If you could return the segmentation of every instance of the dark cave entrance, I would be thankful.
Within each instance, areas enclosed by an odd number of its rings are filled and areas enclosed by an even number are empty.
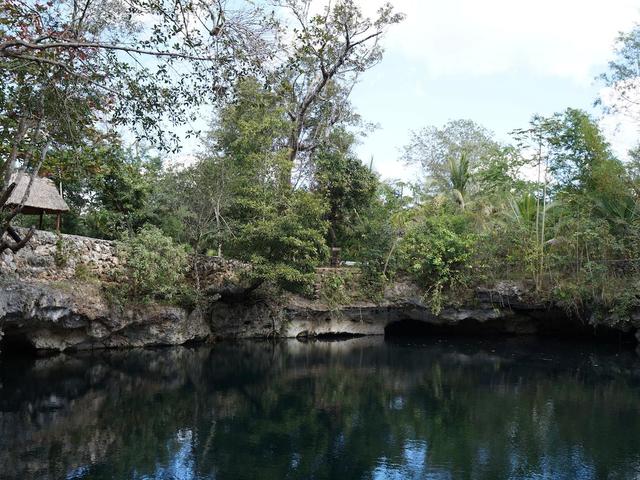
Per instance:
[[[37,351],[33,344],[25,333],[19,331],[5,330],[0,340],[0,355],[23,356],[33,356]]]
[[[503,322],[480,322],[471,319],[467,320],[462,320],[454,324],[443,324],[439,325],[417,320],[404,319],[387,324],[384,331],[385,337],[390,339],[395,338],[430,337],[455,336],[488,336],[511,335],[504,327]]]
[[[521,323],[519,328],[514,328],[513,319],[509,318],[490,320],[481,322],[473,319],[467,319],[449,324],[435,324],[417,320],[405,319],[392,322],[386,325],[384,330],[385,340],[436,337],[491,337],[524,336],[544,338],[555,338],[570,341],[592,341],[600,343],[636,344],[635,330],[622,331],[615,328],[602,325],[595,326],[577,318],[568,316],[562,312],[550,311],[531,316],[526,323]]]

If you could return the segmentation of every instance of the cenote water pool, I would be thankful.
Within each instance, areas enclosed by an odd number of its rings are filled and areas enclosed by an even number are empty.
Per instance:
[[[388,342],[381,338],[360,338],[346,341],[303,343],[297,341],[224,343],[205,347],[93,352],[33,358],[5,354],[0,360],[0,479],[346,479],[640,479],[640,359],[632,349],[514,339],[482,340],[440,339]]]

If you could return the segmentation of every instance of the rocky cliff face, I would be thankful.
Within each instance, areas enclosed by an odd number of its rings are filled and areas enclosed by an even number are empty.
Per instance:
[[[173,306],[147,304],[119,307],[106,301],[100,282],[106,280],[119,263],[115,245],[111,242],[65,235],[59,237],[46,232],[38,232],[28,247],[16,255],[8,254],[0,259],[0,338],[4,336],[4,346],[20,344],[40,349],[63,350],[186,344],[220,338],[314,337],[328,335],[405,335],[449,333],[474,334],[543,334],[632,338],[640,326],[640,313],[630,321],[612,322],[610,327],[594,326],[588,321],[567,316],[561,309],[527,300],[524,291],[513,284],[502,283],[491,289],[478,290],[475,299],[464,308],[446,308],[436,316],[422,300],[421,292],[411,285],[399,283],[390,287],[380,303],[355,301],[343,306],[329,306],[321,300],[290,296],[280,298],[262,297],[243,283],[239,272],[248,267],[238,262],[214,258],[205,258],[198,272],[198,280],[205,290],[208,300],[207,305],[192,311]],[[92,274],[92,281],[79,281],[77,271],[80,265]]]
[[[85,285],[79,282],[14,281],[3,281],[0,285],[0,335],[8,343],[30,345],[35,348],[63,351],[67,349],[83,349],[183,344],[192,341],[202,341],[210,336],[209,326],[203,313],[199,310],[188,312],[181,308],[168,306],[146,305],[124,308],[111,306],[105,299],[97,285]]]
[[[85,284],[75,281],[55,282],[27,280],[14,280],[0,283],[0,336],[4,336],[5,345],[22,344],[41,349],[59,350],[174,345],[224,338],[312,337],[339,335],[365,335],[470,334],[474,335],[497,334],[546,334],[576,336],[593,336],[630,340],[638,328],[628,321],[616,327],[596,327],[580,319],[568,317],[561,310],[538,304],[523,302],[520,295],[511,289],[480,290],[472,307],[445,309],[435,316],[410,287],[396,290],[379,304],[361,302],[338,308],[330,308],[320,301],[291,296],[276,301],[252,296],[240,301],[236,296],[231,302],[216,294],[206,308],[189,311],[179,307],[147,304],[122,308],[108,304],[98,284]]]
[[[491,334],[572,336],[577,337],[606,337],[616,339],[631,339],[640,322],[620,322],[612,326],[594,325],[587,320],[570,316],[561,308],[527,299],[525,292],[515,284],[503,282],[490,289],[477,289],[475,297],[465,307],[445,308],[436,315],[424,301],[419,290],[409,284],[397,284],[390,287],[381,303],[356,302],[343,308],[331,309],[319,302],[294,297],[289,299],[286,309],[287,320],[283,327],[284,335],[288,337],[333,335],[340,334],[404,336],[442,334],[484,335]]]

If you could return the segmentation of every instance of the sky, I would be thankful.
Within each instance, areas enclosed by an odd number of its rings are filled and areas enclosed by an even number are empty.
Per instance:
[[[593,105],[605,86],[594,78],[604,72],[612,54],[618,32],[630,30],[640,19],[640,0],[544,0],[528,1],[506,0],[393,0],[394,7],[407,15],[405,21],[391,28],[384,41],[386,51],[382,62],[364,74],[353,92],[353,104],[364,120],[378,125],[378,129],[367,137],[358,148],[359,155],[367,164],[373,157],[373,166],[384,178],[410,180],[417,174],[399,160],[401,147],[408,143],[410,131],[431,125],[440,126],[452,119],[469,118],[491,130],[500,141],[509,142],[509,131],[525,127],[533,114],[549,115],[569,107],[585,109],[598,118],[616,153],[623,158],[627,150],[637,142],[639,129],[630,119],[621,117],[603,117],[601,110]],[[363,10],[371,16],[382,2],[378,0],[360,0]]]

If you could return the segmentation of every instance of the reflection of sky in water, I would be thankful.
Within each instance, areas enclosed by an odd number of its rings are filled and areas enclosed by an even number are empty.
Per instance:
[[[575,447],[570,455],[564,455],[560,452],[556,452],[556,455],[543,455],[535,469],[523,462],[515,452],[511,457],[511,468],[507,479],[519,480],[594,480],[598,478],[594,467],[588,464],[580,447]],[[402,458],[397,461],[384,457],[379,459],[378,465],[372,473],[372,480],[411,480],[415,479],[436,480],[452,479],[456,477],[449,466],[438,467],[427,464],[427,443],[421,441],[409,440],[404,445]],[[475,465],[481,470],[489,461],[489,451],[483,448],[478,448]]]
[[[390,405],[390,408],[394,410],[402,410],[404,406],[405,403],[403,397],[399,396],[393,398]]]
[[[89,467],[85,466],[81,466],[81,467],[76,468],[69,472],[66,477],[66,480],[73,480],[80,479],[85,477],[89,471]]]
[[[402,458],[397,462],[384,457],[379,459],[379,463],[372,474],[373,480],[411,480],[416,479],[443,480],[452,478],[451,473],[430,468],[427,464],[427,443],[423,441],[413,440],[408,440],[404,443]]]
[[[172,450],[177,446],[178,448],[168,466],[158,466],[156,472],[150,476],[142,476],[140,480],[198,480],[206,478],[207,480],[214,480],[215,476],[208,475],[207,477],[197,476],[196,469],[196,464],[193,455],[194,447],[193,440],[194,436],[192,430],[184,429],[177,432],[174,440],[169,443],[165,448]]]

